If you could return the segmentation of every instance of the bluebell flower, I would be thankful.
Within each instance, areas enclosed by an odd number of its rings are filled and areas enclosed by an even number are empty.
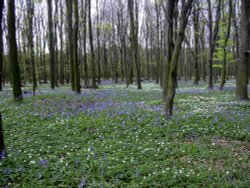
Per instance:
[[[80,164],[80,159],[76,159],[75,162],[76,165]]]
[[[107,159],[107,156],[105,152],[103,154],[102,152],[102,157],[103,159]]]
[[[7,170],[3,170],[3,174],[8,175],[12,173],[12,170],[10,169],[5,169]]]
[[[43,166],[43,167],[47,168],[48,160],[45,159],[40,161],[39,160],[38,164]]]
[[[115,177],[115,183],[118,183],[119,179],[119,177],[122,177],[122,174],[117,174]]]
[[[87,186],[86,184],[86,180],[85,179],[81,180],[81,181],[79,185],[79,188],[83,188]]]

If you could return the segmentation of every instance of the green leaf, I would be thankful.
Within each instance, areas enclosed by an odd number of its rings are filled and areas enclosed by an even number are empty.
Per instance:
[[[223,68],[223,65],[222,64],[213,64],[213,68],[221,68],[219,69]]]

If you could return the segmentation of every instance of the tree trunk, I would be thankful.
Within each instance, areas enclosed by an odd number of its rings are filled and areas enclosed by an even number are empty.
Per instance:
[[[2,119],[2,115],[0,112],[0,160],[3,159],[5,159],[7,156],[5,148],[4,140],[3,129]]]
[[[164,101],[165,101],[167,93],[168,84],[169,72],[170,68],[169,68],[172,56],[173,46],[174,48],[173,39],[173,23],[174,11],[177,5],[176,6],[176,2],[172,1],[168,1],[167,6],[165,12],[165,28],[164,47],[164,54],[163,73],[163,95]]]
[[[117,12],[117,23],[118,21],[117,27],[118,33],[117,31],[119,42],[120,55],[121,69],[121,80],[124,81],[124,76],[127,82],[127,65],[126,63],[125,42],[124,43],[125,33],[124,20],[123,20],[124,18],[122,2],[120,0],[119,3],[119,7],[120,7]]]
[[[74,0],[74,15],[75,21],[74,26],[73,47],[74,65],[74,79],[75,83],[74,84],[75,92],[78,94],[82,93],[81,92],[80,77],[79,70],[78,53],[78,29],[79,25],[78,6],[78,1],[76,0]]]
[[[43,44],[43,48],[42,52],[43,50],[42,55],[42,62],[43,66],[42,64],[43,73],[44,83],[47,84],[47,77],[46,66],[46,62],[45,58],[46,54],[46,40],[44,35]]]
[[[20,72],[18,62],[17,46],[16,41],[16,36],[15,17],[15,0],[8,0],[8,30],[9,54],[9,61],[11,66],[12,78],[12,83],[14,100],[17,101],[19,101],[23,99],[23,97],[21,87]]]
[[[96,17],[97,21],[97,29],[96,27],[97,33],[97,60],[98,76],[98,84],[102,83],[101,82],[101,69],[100,54],[100,23],[99,8],[99,0],[96,0],[96,4],[97,18]]]
[[[89,76],[88,71],[87,54],[86,43],[87,27],[87,17],[88,5],[87,1],[84,1],[82,0],[82,6],[84,6],[83,21],[83,54],[84,52],[83,56],[84,76],[84,87],[87,88],[89,87]],[[83,7],[82,8],[83,10]]]
[[[57,32],[59,19],[58,12],[58,4],[59,0],[56,0],[55,3],[54,21],[54,28],[53,26],[54,32],[54,38],[55,58],[55,85],[56,87],[60,86],[58,85],[59,73],[59,64],[58,57],[59,53],[58,46],[58,40],[57,36],[58,34]]]
[[[205,83],[206,81],[206,74],[207,68],[206,68],[207,66],[205,52],[206,52],[205,45],[205,24],[202,24],[201,32],[200,36],[201,52],[202,50],[201,60],[202,64],[201,65],[202,79]]]
[[[160,8],[159,3],[157,0],[155,3],[156,19],[156,84],[159,84],[160,76]]]
[[[53,26],[52,17],[52,0],[47,0],[48,12],[48,18],[49,34],[49,44],[50,60],[50,77],[51,81],[50,85],[51,89],[55,89],[56,83],[55,65],[55,63],[54,40]]]
[[[182,6],[181,17],[180,17],[178,34],[177,34],[175,42],[175,46],[171,57],[170,67],[169,71],[167,89],[167,94],[165,104],[166,116],[168,117],[172,116],[173,112],[173,106],[174,102],[175,92],[177,85],[177,72],[178,60],[181,50],[182,43],[185,35],[185,31],[187,24],[189,15],[191,11],[194,0],[189,0],[184,4]]]
[[[240,57],[239,46],[239,31],[237,21],[236,11],[237,13],[236,8],[236,1],[238,0],[235,0],[235,2],[233,6],[234,7],[233,10],[232,14],[233,18],[233,23],[234,31],[235,37],[234,35],[235,41],[236,55],[237,63],[238,65],[238,61]]]
[[[198,48],[199,42],[199,11],[197,7],[195,5],[195,9],[193,14],[194,28],[194,40],[195,44],[194,61],[194,84],[197,85],[198,85],[199,81],[199,64],[198,59],[199,61],[198,54],[199,46]]]
[[[223,46],[223,65],[221,71],[221,75],[220,90],[223,90],[223,88],[226,82],[227,66],[227,52],[228,42],[230,35],[231,23],[232,7],[232,0],[229,0],[229,10],[228,21],[227,26],[226,35]]]
[[[75,84],[74,67],[74,45],[73,38],[74,32],[73,34],[72,17],[72,11],[73,13],[72,6],[73,4],[72,0],[68,0],[66,1],[67,5],[67,11],[68,27],[68,36],[69,58],[70,70],[71,86],[72,91],[75,91]]]
[[[146,74],[147,80],[150,80],[150,67],[149,52],[149,26],[147,25],[149,25],[147,22],[146,29],[146,37],[145,41],[146,45],[145,47],[146,47],[145,51],[146,55]]]
[[[221,0],[218,0],[218,5],[216,13],[216,18],[214,27],[214,31],[213,28],[212,10],[211,4],[211,0],[208,0],[208,15],[209,19],[208,23],[209,31],[209,52],[208,69],[208,89],[213,89],[213,56],[215,47],[218,34],[219,28],[220,17],[221,7]]]
[[[93,40],[92,29],[91,12],[91,0],[88,0],[88,14],[89,30],[89,39],[90,45],[91,61],[91,67],[92,83],[92,88],[96,88],[97,87],[96,84],[96,69],[95,60],[94,49]]]
[[[2,24],[3,18],[2,20],[3,16],[4,1],[2,0],[0,2],[0,91],[2,91],[3,87],[3,54],[4,50],[3,45],[3,31]]]
[[[248,93],[248,71],[250,59],[250,34],[249,36],[250,30],[250,1],[248,0],[242,0],[241,11],[242,15],[241,18],[241,26],[240,45],[240,60],[238,66],[238,70],[236,84],[236,98],[240,100],[249,100]]]
[[[59,68],[60,66],[59,70],[60,84],[62,85],[64,84],[65,74],[64,75],[65,71],[64,62],[65,61],[63,57],[63,48],[64,50],[63,45],[63,3],[62,5],[63,0],[60,0],[60,25],[59,29],[60,37],[60,59]]]
[[[37,88],[36,71],[35,62],[34,47],[33,36],[34,38],[33,31],[33,26],[34,8],[34,2],[31,0],[27,0],[28,16],[28,28],[29,26],[28,32],[29,30],[28,35],[29,49],[30,57],[30,61],[32,69],[32,72],[33,94],[35,97],[36,86]]]
[[[141,80],[141,69],[139,53],[138,38],[138,26],[139,28],[138,21],[138,2],[135,2],[134,4],[134,0],[128,0],[128,5],[130,20],[130,37],[132,54],[132,58],[136,68],[137,84],[137,89],[142,89]],[[135,4],[135,8],[134,6]],[[135,11],[135,15],[134,13]]]

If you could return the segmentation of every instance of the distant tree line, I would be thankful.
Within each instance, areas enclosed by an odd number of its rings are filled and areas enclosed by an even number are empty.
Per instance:
[[[17,101],[22,99],[21,86],[31,82],[34,96],[38,85],[50,83],[51,89],[67,84],[71,84],[72,92],[81,93],[81,88],[96,88],[104,80],[111,80],[115,83],[124,83],[127,87],[135,81],[138,89],[142,89],[142,80],[148,80],[160,84],[163,89],[163,96],[166,106],[166,115],[171,117],[176,87],[177,89],[179,79],[191,80],[197,85],[201,81],[208,82],[208,89],[213,89],[215,82],[219,82],[221,91],[229,78],[236,78],[236,99],[248,100],[248,83],[250,75],[250,34],[250,2],[246,0],[179,0],[174,1],[168,0],[141,1],[137,0],[49,0],[45,1],[21,0],[7,0],[7,4],[0,0],[0,91],[7,82],[12,84],[14,97]]]

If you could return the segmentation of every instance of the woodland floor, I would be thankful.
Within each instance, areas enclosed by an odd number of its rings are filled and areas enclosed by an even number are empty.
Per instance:
[[[30,94],[30,87],[23,88],[26,92],[22,103],[13,102],[11,89],[7,85],[0,94],[0,110],[3,116],[5,143],[7,147],[8,158],[0,162],[0,187],[80,187],[200,187],[248,187],[250,183],[250,102],[240,102],[235,100],[234,93],[234,82],[228,82],[224,91],[207,91],[205,83],[195,86],[190,83],[180,82],[176,97],[174,115],[172,119],[165,119],[161,90],[159,86],[152,83],[143,83],[143,91],[138,91],[135,86],[131,86],[127,90],[124,85],[103,84],[96,90],[82,90],[82,95],[76,95],[70,91],[70,86],[61,87],[51,92],[48,85],[39,88],[35,97]]]

